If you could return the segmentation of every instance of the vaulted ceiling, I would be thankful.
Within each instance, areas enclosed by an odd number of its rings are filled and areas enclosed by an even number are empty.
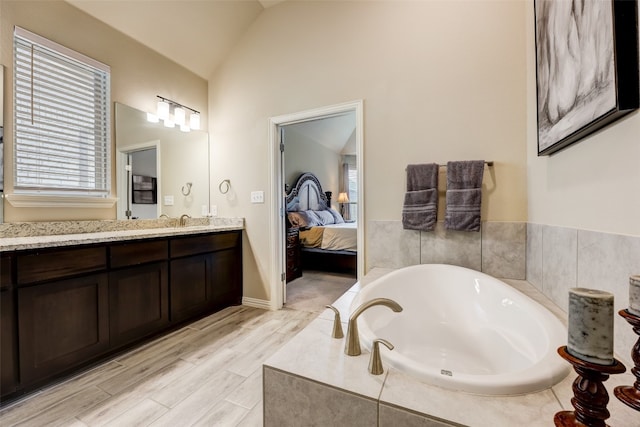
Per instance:
[[[65,0],[74,6],[190,70],[204,79],[208,79],[230,50],[265,9],[279,3],[284,0],[97,0]]]

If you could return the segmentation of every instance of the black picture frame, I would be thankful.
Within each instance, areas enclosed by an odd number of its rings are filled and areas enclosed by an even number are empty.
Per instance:
[[[538,156],[549,155],[559,151],[612,123],[640,107],[640,87],[638,49],[638,0],[584,0],[581,9],[574,8],[573,2],[565,0],[534,0],[535,19],[537,118]]]
[[[138,175],[132,175],[132,203],[137,204],[157,204],[157,179],[153,177]]]

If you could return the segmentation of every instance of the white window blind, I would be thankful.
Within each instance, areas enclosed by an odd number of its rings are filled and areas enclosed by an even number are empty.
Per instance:
[[[106,197],[110,190],[110,67],[16,26],[14,34],[14,52],[15,176],[14,189],[19,193]]]

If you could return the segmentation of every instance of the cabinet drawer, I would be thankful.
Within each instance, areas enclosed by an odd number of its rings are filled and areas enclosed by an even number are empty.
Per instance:
[[[166,240],[160,240],[156,241],[151,241],[131,242],[114,245],[110,247],[110,262],[111,268],[116,268],[141,264],[151,262],[166,260],[168,257],[168,244]]]
[[[107,266],[106,247],[88,247],[90,248],[59,249],[43,252],[38,252],[30,254],[19,255],[17,259],[17,280],[18,284],[32,283],[79,274],[104,270]]]
[[[10,286],[12,283],[12,274],[13,272],[12,259],[11,255],[5,255],[3,254],[0,258],[0,289]]]
[[[173,239],[170,243],[171,253],[172,258],[210,252],[234,248],[239,244],[240,232],[230,232],[186,237]]]

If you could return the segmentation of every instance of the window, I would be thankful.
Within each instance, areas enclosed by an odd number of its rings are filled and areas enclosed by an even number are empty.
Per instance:
[[[110,68],[105,65],[16,26],[14,34],[14,109],[15,113],[14,188],[15,193],[51,195],[107,197],[110,191]]]

